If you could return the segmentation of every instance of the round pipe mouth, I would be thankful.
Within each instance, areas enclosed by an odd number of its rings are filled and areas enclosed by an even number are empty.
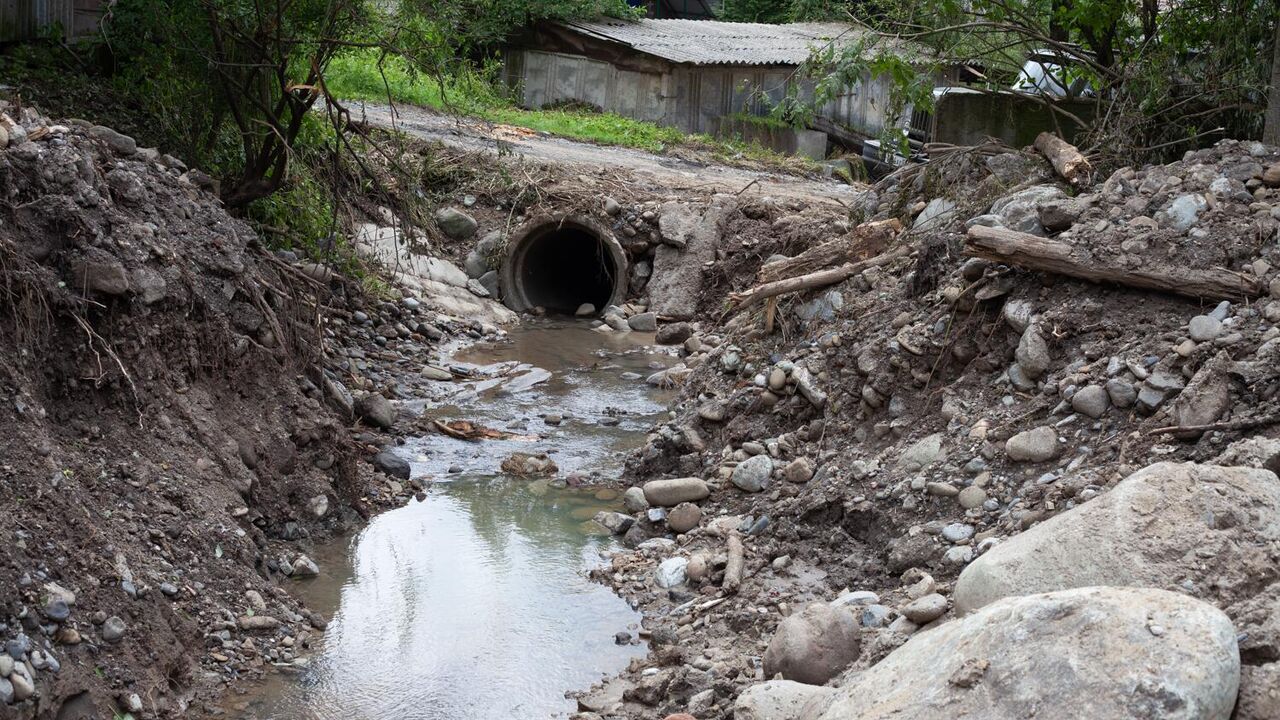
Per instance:
[[[626,295],[628,266],[627,256],[621,245],[608,229],[590,218],[582,215],[560,214],[531,219],[509,239],[500,272],[503,302],[515,312],[524,312],[539,308],[548,313],[575,314],[582,305],[590,304],[594,309],[592,314],[600,314],[607,306],[623,304]]]

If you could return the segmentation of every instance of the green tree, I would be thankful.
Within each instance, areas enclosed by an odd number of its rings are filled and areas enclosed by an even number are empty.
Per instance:
[[[774,0],[725,0],[717,16],[718,20],[733,22],[769,23],[773,24],[788,22],[791,18],[790,5],[786,2],[778,2]]]
[[[1047,52],[1060,60],[1066,84],[1084,88],[1100,100],[1102,110],[1095,118],[1068,114],[1059,104],[1047,103],[1059,116],[1089,127],[1090,148],[1126,162],[1180,153],[1192,144],[1226,136],[1261,137],[1264,99],[1268,94],[1278,11],[1274,0],[1189,0],[1164,6],[1149,0],[883,0],[863,17],[871,39],[828,57],[815,56],[814,73],[829,81],[850,78],[884,64],[884,55],[901,53],[901,41],[928,48],[931,59],[913,61],[920,74],[933,74],[941,67],[964,65],[980,68],[986,80],[976,87],[997,93],[1011,86],[1024,60],[1032,53]],[[910,96],[921,80],[895,73],[899,96]],[[866,5],[847,3],[845,7],[867,9]]]

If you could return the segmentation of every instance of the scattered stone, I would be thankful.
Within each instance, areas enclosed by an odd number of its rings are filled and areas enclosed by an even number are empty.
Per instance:
[[[103,623],[101,627],[101,635],[103,640],[108,643],[115,643],[123,639],[127,629],[125,622],[118,616],[113,615],[107,618]]]
[[[900,456],[899,464],[905,471],[912,472],[920,470],[945,460],[946,454],[942,444],[943,438],[942,433],[934,433],[914,443]]]
[[[814,476],[814,469],[811,462],[808,458],[802,457],[794,460],[784,467],[782,472],[783,478],[789,482],[796,483],[804,483],[809,481]]]
[[[981,507],[988,497],[987,493],[983,488],[976,486],[968,486],[961,490],[958,495],[958,501],[962,508],[967,509],[972,509]]]
[[[663,561],[658,567],[655,574],[655,583],[662,588],[670,588],[682,585],[688,580],[686,571],[688,563],[687,559],[679,557],[672,557]]]
[[[358,418],[376,427],[383,429],[389,429],[394,425],[396,418],[396,409],[388,399],[377,393],[364,393],[355,400],[354,410]]]
[[[925,625],[939,618],[946,612],[948,603],[945,597],[937,593],[933,593],[919,598],[909,603],[900,610],[902,616],[919,625]]]
[[[580,317],[585,317],[593,315],[596,313],[596,309],[594,305],[590,303],[583,303],[575,310],[575,316]]]
[[[943,527],[941,534],[946,541],[953,543],[960,543],[968,540],[972,538],[975,532],[975,528],[971,525],[960,523],[951,523]]]
[[[772,459],[767,455],[762,454],[754,456],[738,464],[734,469],[731,475],[731,480],[735,486],[746,492],[753,493],[760,492],[768,488],[770,484],[774,467]]]
[[[708,422],[718,423],[722,422],[726,419],[727,411],[723,402],[717,401],[708,401],[699,406],[698,413],[699,417]]]
[[[684,502],[695,502],[709,496],[709,489],[705,481],[695,477],[655,480],[648,481],[642,486],[645,499],[651,505],[661,507],[672,507]]]
[[[391,477],[406,480],[410,479],[411,471],[410,463],[389,450],[385,450],[373,456],[372,463],[376,469]]]
[[[676,506],[668,512],[666,520],[669,528],[676,533],[686,533],[698,526],[702,517],[702,511],[698,506],[688,502],[684,502]]]
[[[1132,407],[1137,400],[1138,392],[1134,387],[1132,383],[1117,378],[1113,378],[1106,381],[1105,388],[1110,402],[1117,407],[1124,409]]]
[[[1015,358],[1022,372],[1031,380],[1037,380],[1049,369],[1051,359],[1047,345],[1037,325],[1031,325],[1022,335],[1015,353]]]
[[[1006,442],[1006,452],[1010,460],[1021,462],[1041,462],[1054,458],[1059,452],[1058,436],[1054,428],[1047,426],[1042,426],[1016,434]]]
[[[292,577],[299,578],[310,578],[318,576],[320,571],[317,563],[305,555],[301,555],[296,558],[292,564]]]
[[[649,312],[635,314],[626,320],[631,330],[639,332],[655,332],[657,329],[657,313]]]
[[[503,460],[501,464],[501,470],[505,473],[524,478],[553,476],[558,473],[559,469],[556,463],[545,453],[534,454],[519,452],[515,452]]]
[[[126,294],[130,288],[128,274],[121,262],[111,259],[93,260],[87,259],[76,264],[73,268],[73,275],[69,284],[74,288],[83,289],[104,295],[117,296]]]
[[[125,157],[129,157],[135,155],[137,151],[137,146],[134,139],[111,128],[99,125],[89,128],[88,134],[104,142],[115,154]]]
[[[850,613],[825,603],[813,603],[798,612],[783,619],[770,641],[764,657],[764,674],[770,678],[780,674],[783,679],[814,685],[822,685],[841,672],[858,657],[860,649],[860,632]]]
[[[859,622],[862,627],[871,628],[881,628],[889,625],[893,616],[893,610],[885,605],[875,603],[864,606],[859,616]]]
[[[21,702],[31,697],[35,694],[35,686],[31,679],[24,673],[14,672],[9,676],[7,681],[12,685],[12,702]]]
[[[451,207],[445,207],[438,210],[435,214],[435,220],[437,225],[446,236],[455,240],[464,240],[474,235],[478,227],[477,221],[465,212]]]
[[[630,513],[640,513],[649,510],[649,503],[642,488],[637,486],[633,486],[625,491],[622,498],[624,508]]]
[[[942,482],[927,482],[925,489],[928,494],[940,497],[955,497],[959,494],[959,490],[955,486],[950,483]]]
[[[1208,315],[1198,315],[1191,319],[1188,330],[1190,338],[1197,342],[1210,342],[1223,334],[1224,330],[1221,320]]]
[[[1201,213],[1207,206],[1204,196],[1198,193],[1181,195],[1172,202],[1169,207],[1157,214],[1156,218],[1161,226],[1169,228],[1179,232],[1185,232],[1193,226]]]
[[[239,618],[237,622],[241,630],[248,632],[264,632],[274,630],[280,625],[279,619],[266,615],[247,615]]]
[[[693,327],[687,322],[677,322],[664,325],[658,329],[654,340],[660,345],[679,345],[685,342],[693,336]]]
[[[44,611],[45,616],[52,621],[60,623],[65,621],[70,617],[71,611],[64,598],[53,597],[45,604]]]
[[[595,514],[593,520],[614,535],[623,535],[632,527],[635,521],[632,516],[617,512],[605,511],[600,511]]]
[[[1110,398],[1106,389],[1098,385],[1089,385],[1077,391],[1071,398],[1071,406],[1075,411],[1092,418],[1101,418],[1110,407]]]

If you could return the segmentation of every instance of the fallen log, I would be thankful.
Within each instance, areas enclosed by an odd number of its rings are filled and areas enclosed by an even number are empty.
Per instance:
[[[852,230],[851,235],[813,247],[793,257],[766,264],[759,271],[759,281],[763,283],[771,282],[876,255],[883,251],[902,228],[901,222],[897,218],[861,224]]]
[[[1054,273],[1098,283],[1112,283],[1136,288],[1161,291],[1193,298],[1218,300],[1257,296],[1261,294],[1261,283],[1250,276],[1219,268],[1195,268],[1160,266],[1137,269],[1123,269],[1107,265],[1091,259],[1075,257],[1069,244],[1025,233],[995,227],[975,226],[968,229],[965,253],[971,256],[1028,269]]]
[[[729,534],[727,540],[727,559],[722,586],[723,590],[730,593],[736,593],[740,586],[745,566],[744,549],[741,537],[737,531],[733,530]]]
[[[732,310],[741,310],[762,300],[783,294],[827,286],[841,282],[871,267],[881,266],[910,254],[913,246],[905,245],[864,261],[851,263],[799,276],[762,284],[740,293],[732,293],[729,298]]]
[[[1093,170],[1091,164],[1077,148],[1056,135],[1046,132],[1041,132],[1034,142],[1034,147],[1048,159],[1057,173],[1075,187],[1083,187],[1090,182]]]

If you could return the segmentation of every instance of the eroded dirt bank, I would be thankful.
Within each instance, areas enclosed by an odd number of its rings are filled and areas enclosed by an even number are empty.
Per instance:
[[[808,719],[982,716],[1265,718],[1280,712],[1280,640],[1275,627],[1280,504],[1278,418],[1280,151],[1254,143],[1226,141],[1167,166],[1122,169],[1075,192],[1036,154],[982,147],[889,177],[861,199],[854,220],[887,223],[850,234],[843,222],[748,199],[698,210],[716,221],[715,259],[702,266],[703,286],[695,311],[660,328],[659,337],[682,345],[683,363],[653,379],[681,387],[675,413],[629,461],[629,517],[613,521],[635,550],[618,554],[597,576],[641,604],[654,652],[621,678],[581,697],[579,717]],[[814,246],[790,234],[809,223],[831,245],[805,271],[876,259],[806,293],[782,295],[769,331],[765,305],[735,309],[734,301]],[[1020,242],[1061,242],[1057,274],[975,257],[974,226],[1011,230]],[[1103,267],[1140,286],[1152,278],[1220,279],[1227,290],[1189,299],[1177,282],[1159,291],[1113,282],[1097,284],[1062,274]]]

